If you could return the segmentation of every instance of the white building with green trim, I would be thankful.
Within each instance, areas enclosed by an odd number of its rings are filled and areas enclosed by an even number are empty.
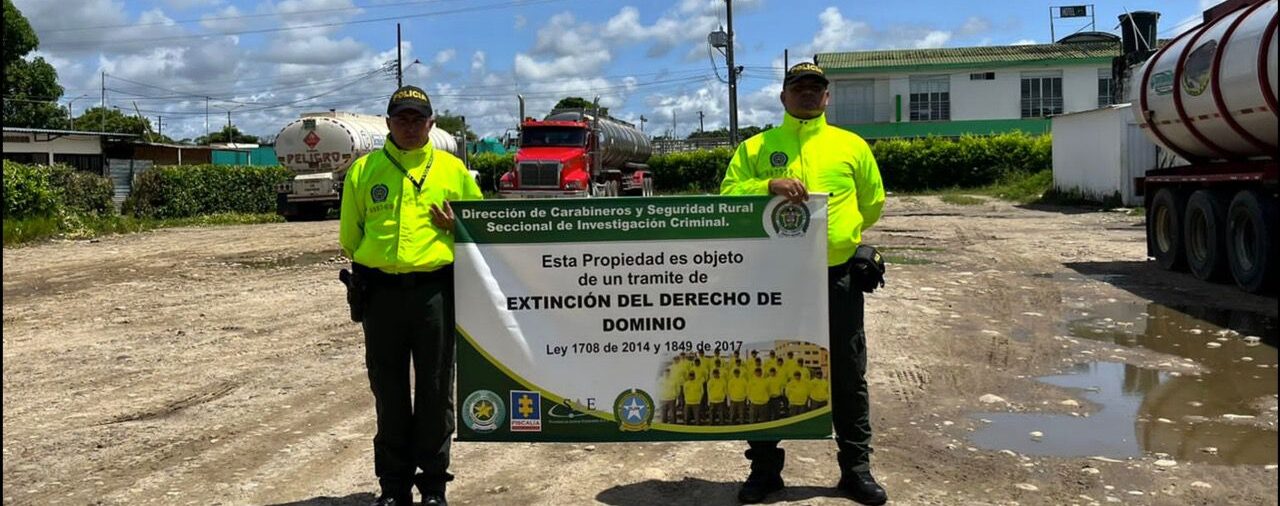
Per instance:
[[[1094,109],[1111,103],[1111,60],[1121,54],[1121,42],[1111,34],[1094,33],[1078,35],[1053,44],[825,53],[815,54],[815,63],[822,67],[830,81],[831,100],[827,110],[828,121],[869,139],[893,137],[980,135],[1019,130],[1030,133],[1049,132],[1048,116]]]

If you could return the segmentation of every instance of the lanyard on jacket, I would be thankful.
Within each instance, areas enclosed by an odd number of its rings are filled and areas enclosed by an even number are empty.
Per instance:
[[[415,180],[403,166],[400,162],[393,157],[384,147],[383,149],[384,155],[413,185],[416,191],[420,192],[425,181],[428,175],[434,160],[434,148],[431,152],[426,164],[422,178],[419,180]]]

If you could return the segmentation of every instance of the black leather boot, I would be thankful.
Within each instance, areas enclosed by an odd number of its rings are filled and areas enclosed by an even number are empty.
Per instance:
[[[862,471],[846,471],[836,487],[858,503],[870,506],[884,505],[888,500],[886,491],[877,483],[869,470]]]
[[[781,472],[784,464],[785,450],[778,448],[770,449],[750,449],[746,451],[746,457],[751,460],[751,472],[737,494],[739,501],[744,504],[753,504],[762,502],[769,495],[783,489],[785,485],[781,476]]]

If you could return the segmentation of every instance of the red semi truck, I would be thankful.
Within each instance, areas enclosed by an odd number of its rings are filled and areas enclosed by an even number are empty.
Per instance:
[[[1280,269],[1280,211],[1277,123],[1277,1],[1230,0],[1206,12],[1204,23],[1164,44],[1132,77],[1134,111],[1141,127],[1155,143],[1179,158],[1176,166],[1151,169],[1134,184],[1144,197],[1149,255],[1165,270],[1188,270],[1200,280],[1234,280],[1239,287],[1253,293],[1275,290]]]
[[[499,195],[505,197],[570,197],[635,195],[650,196],[654,194],[654,176],[646,163],[652,151],[648,138],[630,124],[598,113],[598,107],[587,109],[556,109],[541,121],[524,117],[524,105],[521,97],[520,145],[515,156],[514,169],[502,175],[498,181]]]

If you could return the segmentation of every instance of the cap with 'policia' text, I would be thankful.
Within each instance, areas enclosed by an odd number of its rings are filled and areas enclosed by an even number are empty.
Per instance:
[[[428,117],[432,117],[432,108],[428,97],[424,91],[418,87],[406,85],[398,89],[391,97],[388,103],[387,115],[392,116],[403,110],[412,110],[418,112],[424,116]]]
[[[820,67],[813,63],[807,62],[801,62],[791,67],[786,73],[784,80],[784,86],[791,84],[805,77],[812,76],[821,81],[824,86],[830,84],[824,72]]]

